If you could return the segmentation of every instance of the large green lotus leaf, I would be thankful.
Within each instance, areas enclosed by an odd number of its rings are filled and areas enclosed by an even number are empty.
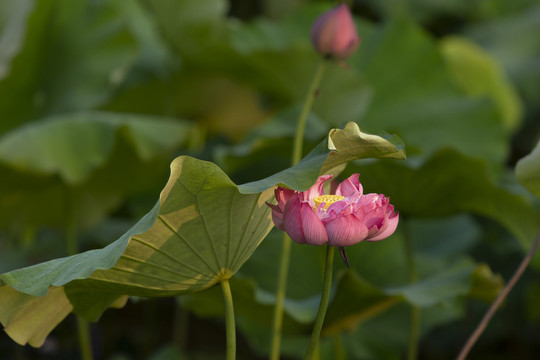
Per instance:
[[[187,157],[179,157],[171,165],[171,176],[156,206],[131,229],[119,239],[103,249],[93,250],[69,257],[55,260],[0,275],[4,282],[19,291],[37,296],[43,296],[50,285],[61,286],[78,279],[88,279],[76,284],[82,288],[88,288],[106,290],[114,293],[144,296],[163,296],[198,290],[211,286],[221,279],[230,277],[251,254],[272,226],[268,208],[264,202],[272,197],[271,190],[251,195],[240,194],[236,185],[215,165]]]
[[[505,15],[491,21],[470,23],[464,29],[463,34],[478,43],[501,63],[518,89],[525,103],[537,109],[540,105],[538,94],[540,90],[540,66],[538,60],[540,56],[540,44],[537,39],[536,35],[540,30],[540,6],[537,1],[531,1],[529,5],[510,15],[506,10]]]
[[[507,128],[514,130],[521,120],[522,110],[521,102],[516,91],[509,81],[501,66],[496,60],[474,43],[464,38],[454,36],[445,38],[441,42],[441,49],[449,66],[454,78],[456,82],[465,92],[474,96],[487,96],[491,98],[496,105]]]
[[[167,177],[167,171],[171,153],[177,148],[190,143],[193,132],[193,126],[186,121],[165,117],[149,116],[104,112],[79,112],[54,116],[23,126],[4,134],[0,139],[0,174],[2,181],[0,192],[0,226],[10,229],[15,234],[23,234],[40,226],[65,226],[68,212],[76,221],[78,228],[85,228],[93,224],[118,205],[126,195],[150,189]]]
[[[352,332],[343,332],[341,335],[344,347],[350,358],[359,359],[387,359],[398,360],[402,358],[407,349],[410,331],[410,322],[411,312],[410,307],[405,303],[400,303],[377,316],[367,320]],[[421,313],[421,337],[438,327],[444,326],[449,323],[459,321],[463,314],[461,301],[457,301],[452,304],[423,309]]]
[[[0,305],[2,309],[0,313],[0,323],[4,324],[4,331],[16,342],[21,345],[29,344],[34,347],[40,347],[44,342],[47,336],[71,311],[76,310],[79,301],[85,302],[86,306],[78,314],[90,321],[96,321],[106,308],[120,308],[124,306],[128,297],[115,294],[98,292],[99,291],[68,293],[64,287],[50,287],[45,297],[37,297],[19,292],[8,286],[0,286]]]
[[[160,113],[164,107],[178,116],[195,113],[205,119],[209,111],[228,98],[230,92],[220,92],[210,85],[218,80],[241,84],[252,91],[257,105],[265,110],[269,107],[259,101],[261,92],[273,110],[297,106],[305,97],[311,78],[319,60],[309,40],[310,23],[328,6],[306,6],[304,10],[283,20],[256,19],[252,22],[246,23],[224,17],[223,1],[181,2],[157,0],[152,2],[156,10],[157,20],[183,57],[182,68],[172,77],[144,83],[122,91],[107,108],[124,110],[132,106],[147,113]],[[326,119],[326,130],[333,126],[340,126],[349,120],[356,120],[365,110],[369,97],[361,75],[352,68],[347,70],[335,64],[328,64],[325,76],[325,81],[317,101],[325,110],[325,114],[332,114],[331,119]],[[217,123],[224,129],[231,127],[235,120],[244,124],[253,123],[254,115],[237,104],[242,111],[237,111],[231,121]],[[190,11],[195,12],[194,18],[205,17],[198,23],[190,20]],[[200,37],[186,35],[192,31],[201,32]],[[212,102],[205,101],[208,96],[216,97]]]
[[[37,297],[19,292],[8,286],[0,286],[0,322],[4,325],[4,330],[13,340],[19,344],[24,344],[28,343],[35,347],[41,346],[50,332],[71,312],[73,308],[65,294],[62,287],[51,287],[49,291],[45,297]]]
[[[396,288],[390,288],[386,290],[388,294],[395,295],[401,295],[405,297],[409,303],[422,307],[427,307],[435,305],[438,303],[452,300],[457,296],[464,296],[469,293],[471,285],[471,277],[474,270],[474,266],[472,260],[463,260],[454,264],[443,273],[435,274],[420,281],[412,284]]]
[[[122,295],[153,296],[168,296],[205,289],[234,274],[251,254],[273,226],[269,209],[265,202],[272,198],[272,188],[257,194],[241,194],[237,186],[214,164],[187,157],[178,157],[171,165],[171,177],[160,195],[160,200],[152,210],[120,238],[103,249],[93,250],[65,258],[57,259],[0,275],[3,285],[0,289],[13,289],[22,294],[28,294],[23,303],[32,302],[32,308],[41,308],[51,298],[46,295],[51,286],[65,289],[66,296],[75,313],[95,320],[106,306]],[[9,327],[14,317],[11,312],[18,309],[11,307],[1,308],[4,327]],[[36,331],[30,318],[22,331],[28,338]],[[51,330],[57,323],[47,323],[46,329]],[[95,292],[100,293],[99,301],[94,301]],[[36,321],[35,326],[44,326]]]
[[[410,333],[411,308],[407,302],[400,302],[375,316],[362,322],[352,331],[345,331],[341,333],[344,345],[350,358],[383,359],[401,359],[403,354],[406,350]],[[502,287],[500,281],[494,286],[489,279],[493,279],[493,275],[486,265],[482,264],[476,266],[471,277],[463,278],[463,284],[468,284],[470,293],[466,294],[464,286],[453,299],[447,299],[432,306],[421,308],[421,337],[428,334],[433,330],[458,322],[466,316],[467,309],[463,300],[464,295],[475,298],[477,294],[487,290],[486,297],[482,298],[489,303],[493,301]],[[415,285],[427,290],[426,283],[422,285]],[[415,294],[420,300],[422,292]],[[432,283],[433,289],[437,288],[438,284]],[[457,266],[455,274],[459,276],[459,271]],[[457,290],[456,282],[451,287]],[[443,294],[446,289],[440,289]],[[448,283],[445,279],[444,283]]]
[[[539,221],[537,211],[528,199],[496,184],[485,162],[481,160],[468,157],[453,150],[440,150],[420,166],[411,167],[393,162],[380,162],[367,165],[351,167],[350,171],[361,173],[360,178],[365,190],[372,192],[384,192],[402,214],[426,217],[443,216],[464,212],[468,212],[490,218],[498,222],[509,230],[527,250],[535,236]]]
[[[189,124],[171,118],[100,112],[81,112],[64,115],[53,116],[6,133],[0,139],[0,162],[9,165],[18,170],[41,174],[57,174],[68,184],[80,184],[88,178],[91,172],[105,163],[113,150],[116,133],[121,130],[126,132],[126,136],[140,159],[147,161],[158,154],[186,140],[189,135]]]
[[[440,45],[425,31],[416,24],[403,18],[399,18],[379,28],[370,36],[365,39],[353,64],[365,77],[365,81],[372,90],[373,94],[368,110],[361,119],[355,119],[364,130],[371,132],[381,129],[398,134],[407,145],[409,154],[416,153],[429,155],[446,146],[452,146],[469,155],[483,158],[495,164],[500,164],[505,160],[507,152],[508,131],[503,125],[503,121],[493,103],[488,99],[472,97],[454,84],[451,69],[442,56]],[[484,136],[478,137],[481,132]]]
[[[350,160],[372,158],[386,158],[405,159],[404,146],[398,137],[390,137],[386,139],[380,136],[363,133],[356,123],[349,122],[343,130],[337,129],[330,130],[329,136],[295,166],[261,180],[241,185],[240,190],[245,193],[257,193],[277,184],[301,191],[307,190],[316,180],[319,175],[330,173],[345,166]]]
[[[538,198],[540,199],[540,141],[538,143],[531,153],[518,161],[515,171],[516,172],[516,176],[520,183],[524,186]]]
[[[79,1],[54,0],[42,2],[34,2],[31,14],[28,16],[23,45],[17,55],[11,60],[9,73],[0,82],[0,116],[3,120],[0,125],[0,133],[29,120],[42,117],[48,114],[91,108],[101,104],[122,81],[127,71],[134,62],[137,56],[136,43],[127,25],[118,17],[122,10],[117,1],[90,3]]]

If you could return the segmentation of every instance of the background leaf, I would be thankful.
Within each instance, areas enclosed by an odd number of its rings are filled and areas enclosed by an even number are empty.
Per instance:
[[[156,182],[165,180],[170,155],[174,150],[191,142],[195,132],[191,123],[173,118],[104,112],[89,112],[85,111],[54,116],[28,124],[0,136],[0,173],[3,179],[3,185],[0,189],[2,209],[1,225],[8,228],[15,234],[22,234],[37,226],[51,226],[64,227],[69,217],[74,217],[78,228],[87,228],[102,219],[104,215],[118,207],[120,202],[129,194],[140,193],[154,187]]]
[[[538,198],[540,198],[540,141],[530,154],[523,158],[517,163],[516,168],[516,176],[523,186],[524,186],[530,191]]]

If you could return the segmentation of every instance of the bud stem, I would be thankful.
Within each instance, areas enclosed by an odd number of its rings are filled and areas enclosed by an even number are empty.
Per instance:
[[[421,315],[421,310],[418,306],[411,304],[410,309],[410,323],[409,342],[407,360],[416,360],[418,356],[418,350],[420,337]],[[409,279],[411,284],[418,282],[418,276],[415,259],[413,243],[409,232],[405,231],[404,242],[405,250],[405,254],[409,272]]]
[[[276,293],[276,303],[274,309],[274,313],[272,335],[272,342],[269,359],[274,360],[278,360],[280,355],[281,332],[282,328],[283,312],[284,301],[286,292],[288,272],[290,259],[291,239],[284,233],[278,276],[278,281]],[[322,59],[317,68],[305,100],[303,108],[299,118],[293,147],[292,162],[293,166],[299,163],[302,157],[303,142],[306,122],[322,78],[327,60]]]
[[[306,97],[302,111],[298,120],[296,134],[294,142],[292,161],[293,166],[299,163],[302,158],[302,152],[304,135],[306,122],[315,97],[325,69],[326,61],[325,59],[322,59],[319,64],[317,68],[309,90]]]

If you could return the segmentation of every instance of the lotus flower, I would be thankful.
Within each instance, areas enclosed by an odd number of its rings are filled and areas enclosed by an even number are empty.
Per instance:
[[[394,207],[389,202],[389,198],[379,194],[363,194],[363,189],[358,179],[359,174],[354,174],[339,184],[334,194],[325,195],[323,187],[324,183],[332,177],[331,175],[320,176],[314,185],[306,191],[300,192],[285,188],[279,186],[275,191],[277,205],[266,203],[272,210],[273,221],[277,228],[287,233],[293,241],[302,244],[307,244],[319,246],[326,244],[339,247],[345,263],[348,264],[343,247],[351,246],[363,240],[370,241],[377,241],[385,239],[395,231],[400,216],[394,212]]]
[[[356,50],[360,42],[356,27],[348,6],[349,5],[343,3],[324,13],[314,22],[311,31],[311,36],[314,47],[320,54],[342,60],[349,58]]]

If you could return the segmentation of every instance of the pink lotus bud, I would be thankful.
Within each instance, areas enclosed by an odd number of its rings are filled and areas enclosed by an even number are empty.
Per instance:
[[[353,19],[347,4],[343,3],[321,15],[315,22],[312,27],[311,32],[312,41],[316,49],[320,54],[342,60],[349,58],[356,50],[360,41]]]
[[[279,187],[274,191],[278,204],[266,204],[271,207],[274,224],[280,229],[288,233],[292,240],[300,244],[321,245],[326,244],[339,247],[346,263],[343,247],[351,246],[361,241],[378,241],[384,239],[393,234],[397,227],[399,215],[394,212],[394,207],[389,203],[389,199],[383,195],[375,194],[363,194],[363,189],[358,179],[359,174],[354,174],[339,184],[334,194],[326,195],[323,188],[324,183],[332,177],[331,175],[320,176],[314,185],[308,190],[301,192]]]

